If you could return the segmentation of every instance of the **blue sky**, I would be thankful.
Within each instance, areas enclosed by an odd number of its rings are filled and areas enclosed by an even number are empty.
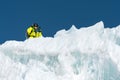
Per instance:
[[[43,36],[48,37],[53,37],[55,33],[59,30],[64,29],[69,29],[73,24],[78,28],[83,27],[87,27],[92,25],[100,21],[103,21],[106,27],[115,27],[119,25],[120,23],[120,1],[118,0],[18,0],[1,0],[0,3],[0,29],[0,44],[4,43],[6,41],[11,40],[24,41],[25,39],[25,32],[28,26],[29,26],[33,23],[38,23],[41,27],[43,32]]]

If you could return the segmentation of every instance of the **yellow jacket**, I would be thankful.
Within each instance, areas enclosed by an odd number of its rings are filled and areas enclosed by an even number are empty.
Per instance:
[[[32,26],[28,28],[27,31],[27,37],[30,38],[34,38],[41,37],[42,36],[42,32],[35,31],[34,26],[33,28]]]

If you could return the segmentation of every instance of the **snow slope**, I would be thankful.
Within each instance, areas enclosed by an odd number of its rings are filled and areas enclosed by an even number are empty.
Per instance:
[[[114,28],[104,28],[104,25],[102,21],[92,26],[78,29],[73,25],[69,30],[64,30],[64,29],[57,32],[54,36],[54,38],[52,37],[44,37],[40,38],[30,39],[23,41],[7,41],[4,43],[0,45],[0,80],[120,80],[120,26],[118,26]]]

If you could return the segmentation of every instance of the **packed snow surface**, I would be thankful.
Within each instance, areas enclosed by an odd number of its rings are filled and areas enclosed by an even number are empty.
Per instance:
[[[104,25],[102,21],[101,21],[92,26],[88,27],[85,27],[78,29],[73,25],[69,30],[65,30],[65,29],[59,31],[53,36],[55,37],[44,37],[40,38],[28,39],[24,41],[14,41],[16,40],[7,41],[4,43],[0,45],[0,80],[120,80],[120,26],[119,26],[112,28],[104,28]]]

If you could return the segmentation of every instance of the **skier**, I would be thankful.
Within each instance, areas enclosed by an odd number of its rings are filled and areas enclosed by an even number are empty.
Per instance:
[[[37,38],[42,36],[42,32],[41,29],[37,23],[35,23],[27,29],[26,33],[26,37],[27,39],[30,38]]]

